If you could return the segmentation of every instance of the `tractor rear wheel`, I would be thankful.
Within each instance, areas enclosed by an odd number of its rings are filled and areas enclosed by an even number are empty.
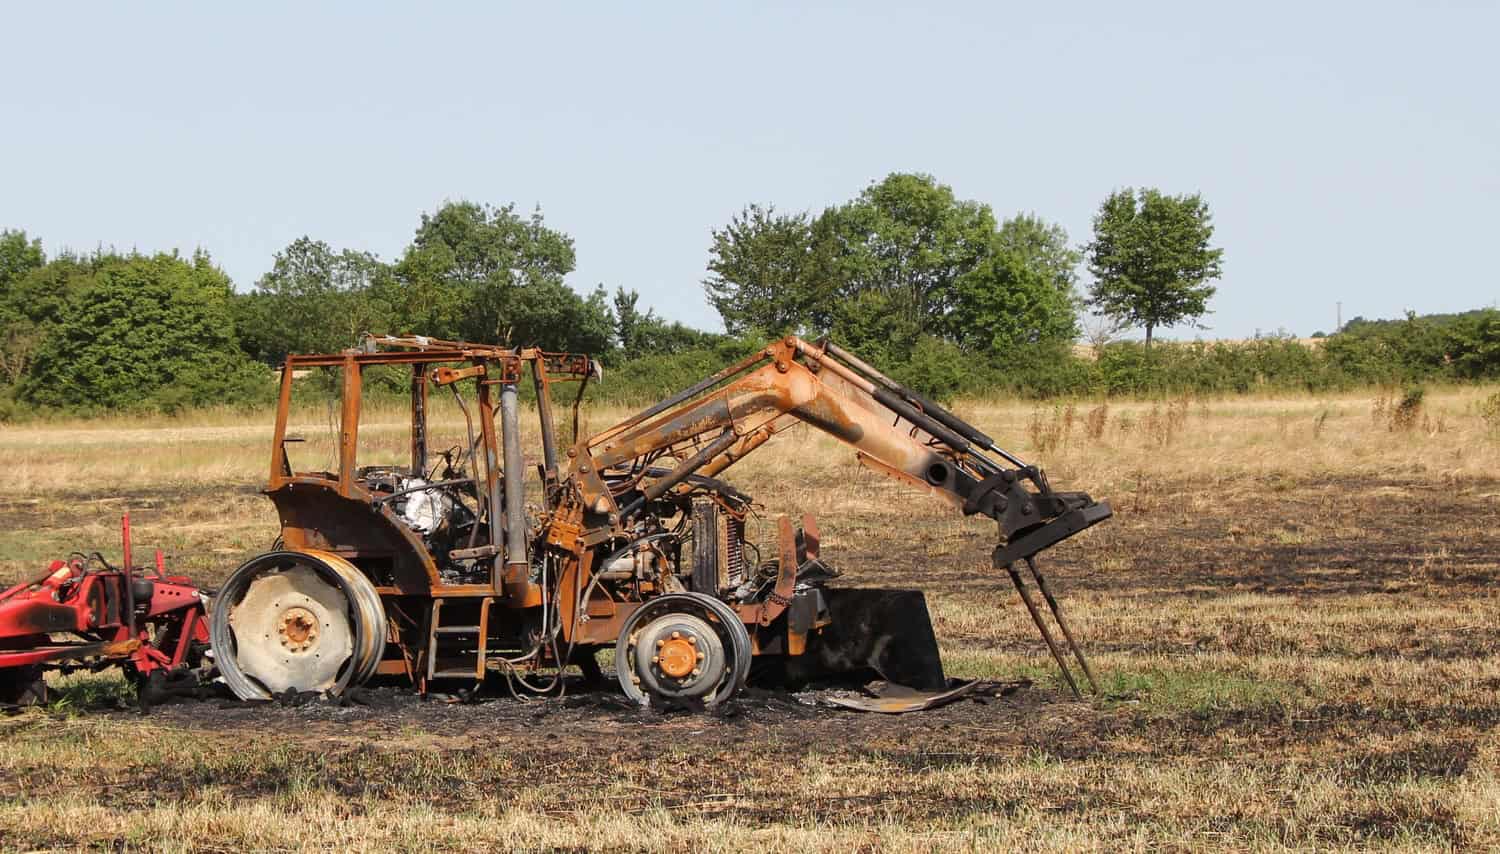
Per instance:
[[[237,569],[223,585],[211,610],[210,633],[216,662],[227,686],[242,700],[269,699],[278,694],[316,692],[335,697],[362,684],[373,675],[384,653],[387,626],[383,605],[370,580],[351,564],[331,553],[282,551],[263,554]]]
[[[0,668],[0,705],[25,706],[43,705],[47,702],[48,693],[42,670],[38,665],[10,668]]]

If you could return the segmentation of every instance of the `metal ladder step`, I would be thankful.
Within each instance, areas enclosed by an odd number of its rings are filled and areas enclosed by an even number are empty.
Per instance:
[[[432,601],[428,625],[428,641],[426,655],[426,679],[464,679],[482,681],[486,670],[489,608],[494,600],[490,596],[479,601],[479,625],[441,625],[441,616],[445,600],[439,596]],[[459,650],[445,649],[445,638],[457,638],[460,645],[473,644],[475,648]],[[440,662],[439,657],[442,652],[448,653]],[[470,642],[464,638],[474,638]]]

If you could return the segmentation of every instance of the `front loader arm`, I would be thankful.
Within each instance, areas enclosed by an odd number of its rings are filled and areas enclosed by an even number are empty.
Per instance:
[[[1042,472],[997,447],[986,435],[941,407],[904,388],[834,344],[810,344],[794,336],[771,343],[755,355],[573,448],[571,479],[580,492],[590,523],[620,533],[645,504],[683,486],[691,474],[717,475],[794,423],[806,423],[853,447],[861,463],[944,499],[967,515],[982,514],[998,520],[1006,545],[1016,547],[1010,561],[1022,559],[1109,516],[1109,506],[1082,493],[1054,493]],[[604,480],[607,472],[651,471],[639,478],[640,494],[622,506]],[[659,456],[674,456],[679,463],[669,471],[647,467]],[[1050,523],[1067,518],[1067,524],[1046,530]]]
[[[1042,471],[998,447],[988,436],[942,407],[905,388],[851,354],[826,341],[811,344],[793,336],[766,345],[761,351],[573,448],[567,493],[577,501],[576,513],[560,515],[576,521],[579,543],[588,546],[645,535],[653,505],[706,486],[702,477],[719,474],[795,423],[806,423],[853,447],[862,464],[943,498],[966,515],[981,514],[997,520],[1001,540],[991,557],[995,568],[1007,572],[1074,695],[1082,697],[1059,646],[1020,573],[1019,563],[1030,571],[1066,641],[1097,693],[1098,687],[1058,603],[1034,559],[1039,552],[1111,516],[1110,506],[1081,492],[1054,492]],[[763,627],[786,611],[797,591],[800,568],[790,525],[783,516],[775,589],[764,599],[737,605],[742,619]],[[879,648],[898,658],[902,651],[919,664],[909,672],[933,675],[932,662],[915,651],[930,648],[936,662],[936,647],[928,625],[925,643],[901,643],[890,637],[866,638],[835,656],[857,661]],[[788,622],[787,650],[802,649],[810,623],[804,619],[797,629]],[[661,457],[677,460],[671,469],[653,465]],[[893,672],[895,658],[887,658],[885,673]]]

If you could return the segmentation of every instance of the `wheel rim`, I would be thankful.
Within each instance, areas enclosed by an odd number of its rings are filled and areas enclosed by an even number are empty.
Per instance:
[[[639,679],[640,688],[651,695],[676,699],[703,699],[717,692],[730,673],[730,664],[725,655],[724,642],[709,624],[701,618],[685,613],[667,613],[656,618],[641,628],[631,640],[632,675]]]
[[[628,697],[644,705],[654,700],[697,700],[711,706],[725,701],[744,685],[749,673],[750,641],[747,631],[735,612],[725,604],[701,593],[665,595],[642,606],[628,619],[617,640],[615,660],[618,680]]]
[[[379,596],[364,575],[337,555],[311,552],[272,552],[249,561],[232,575],[217,596],[209,626],[220,675],[240,699],[269,699],[274,693],[315,691],[335,696],[373,676],[383,652],[386,627]]]
[[[241,671],[258,681],[272,694],[288,691],[328,691],[336,685],[340,671],[353,653],[353,624],[343,592],[322,579],[310,566],[296,565],[281,571],[267,570],[250,579],[242,598],[229,610],[229,624],[236,637],[235,660]]]

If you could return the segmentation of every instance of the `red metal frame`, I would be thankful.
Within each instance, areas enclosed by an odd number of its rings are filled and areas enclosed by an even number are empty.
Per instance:
[[[198,588],[185,577],[165,574],[161,553],[157,551],[155,572],[132,568],[129,514],[122,519],[124,567],[92,566],[85,556],[53,561],[43,575],[0,592],[0,670],[35,666],[99,668],[124,664],[134,676],[145,677],[156,671],[169,671],[188,665],[193,643],[208,644],[209,637],[205,606]],[[149,583],[150,600],[135,602],[136,584],[144,590]]]

